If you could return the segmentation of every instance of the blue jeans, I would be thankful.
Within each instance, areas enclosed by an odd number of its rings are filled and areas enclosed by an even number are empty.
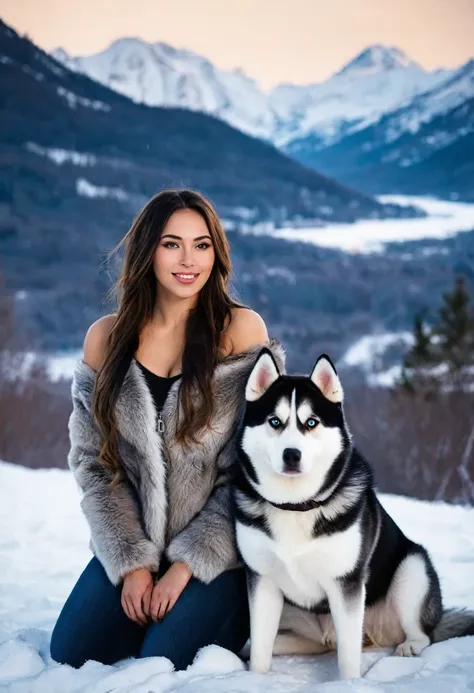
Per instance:
[[[121,605],[121,585],[116,587],[111,583],[98,559],[94,557],[84,570],[64,606],[53,631],[50,646],[52,658],[56,661],[78,668],[87,660],[95,660],[109,665],[127,657],[165,656],[172,661],[176,670],[184,669],[190,664],[201,647],[211,644],[219,645],[237,654],[242,648],[249,636],[249,616],[245,573],[242,568],[224,572],[209,584],[204,584],[195,578],[191,579],[172,609],[161,622],[152,622],[147,626],[139,626],[127,617]]]

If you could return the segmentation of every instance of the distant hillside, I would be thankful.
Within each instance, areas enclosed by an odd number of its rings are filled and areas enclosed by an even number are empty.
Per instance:
[[[384,253],[352,254],[264,236],[229,232],[234,268],[233,287],[240,299],[262,314],[271,333],[282,340],[288,352],[291,369],[308,370],[318,351],[326,351],[338,360],[348,347],[361,336],[378,331],[398,332],[409,329],[416,313],[426,308],[434,317],[443,291],[451,290],[455,274],[463,273],[474,292],[474,230],[443,240],[424,240],[388,245]],[[106,267],[100,268],[104,247],[111,248],[126,227],[115,228],[99,224],[82,237],[76,231],[72,245],[67,239],[68,229],[47,229],[28,220],[21,235],[16,227],[5,224],[0,227],[0,270],[6,273],[9,288],[15,292],[18,321],[38,338],[38,347],[52,351],[80,348],[89,325],[100,315],[111,311],[113,307],[102,302],[112,282]],[[99,218],[106,220],[120,203],[109,200],[92,200],[88,203]],[[112,277],[115,273],[113,265],[108,268]]]

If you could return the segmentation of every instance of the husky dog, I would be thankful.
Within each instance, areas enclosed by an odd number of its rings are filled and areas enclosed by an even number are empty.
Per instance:
[[[459,610],[443,612],[439,580],[426,549],[405,536],[375,497],[371,467],[354,447],[342,410],[343,390],[333,364],[327,355],[319,356],[310,377],[281,375],[269,349],[262,349],[246,384],[246,406],[239,442],[233,489],[238,549],[247,568],[251,625],[250,667],[252,671],[268,672],[273,654],[319,653],[337,649],[340,675],[344,678],[360,677],[362,645],[393,646],[399,656],[417,655],[432,642],[474,633],[474,614]]]

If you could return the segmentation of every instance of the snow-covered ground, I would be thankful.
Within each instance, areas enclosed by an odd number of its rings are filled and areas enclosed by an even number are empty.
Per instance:
[[[396,693],[450,693],[472,690],[474,679],[474,637],[461,638],[429,647],[419,659],[394,658],[390,650],[365,651],[363,656],[365,676],[359,681],[337,682],[335,655],[274,658],[272,672],[266,676],[251,674],[237,657],[215,646],[205,648],[186,672],[173,672],[171,663],[164,658],[128,659],[112,667],[89,661],[79,671],[52,662],[49,653],[50,634],[61,607],[90,556],[88,545],[88,528],[79,508],[79,494],[70,472],[59,470],[31,470],[0,462],[0,690],[10,693],[128,692],[155,693],[178,690],[182,693],[269,693],[306,693],[317,691],[324,693],[361,693],[386,691]],[[430,551],[441,577],[446,606],[474,606],[474,510],[439,503],[430,504],[393,496],[382,496],[383,503],[399,524],[412,538],[425,544]]]
[[[418,206],[428,213],[427,217],[409,219],[361,220],[351,224],[332,224],[319,228],[303,228],[265,229],[265,231],[278,238],[311,243],[318,246],[334,248],[349,252],[382,252],[385,243],[416,240],[424,238],[440,239],[455,235],[460,232],[474,229],[474,204],[445,201],[422,197],[395,195],[386,195],[379,198],[383,202]]]
[[[13,355],[11,365],[6,367],[10,374],[12,379],[21,378],[26,380],[30,377],[35,366],[39,364],[45,368],[48,378],[53,382],[57,382],[60,380],[71,380],[73,375],[77,360],[82,357],[82,349],[67,352],[49,353],[44,354],[31,351]]]
[[[341,359],[340,364],[347,367],[357,368],[364,372],[369,385],[388,387],[392,387],[401,376],[402,368],[400,363],[396,364],[385,370],[381,368],[381,361],[386,350],[395,344],[399,344],[404,352],[413,342],[413,334],[405,332],[381,332],[363,336],[350,346]]]
[[[387,348],[398,342],[402,342],[405,344],[411,344],[413,340],[411,333],[407,332],[393,332],[389,333],[384,333],[367,335],[356,341],[348,350],[342,358],[343,365],[372,369],[374,360],[383,355]]]

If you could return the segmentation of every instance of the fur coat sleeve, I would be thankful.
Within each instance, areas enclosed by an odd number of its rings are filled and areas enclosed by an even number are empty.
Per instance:
[[[101,446],[101,437],[92,415],[91,407],[94,373],[87,365],[82,362],[77,365],[72,388],[73,410],[69,420],[70,451],[68,457],[68,463],[82,492],[81,507],[88,522],[91,533],[91,548],[102,564],[109,578],[114,585],[119,584],[126,574],[138,568],[145,567],[153,572],[158,570],[160,557],[164,543],[164,531],[161,541],[152,541],[147,534],[143,525],[137,492],[133,487],[129,476],[125,476],[115,488],[111,484],[113,473],[105,469],[99,462],[99,454]],[[127,448],[122,439],[122,449]]]
[[[217,459],[219,474],[211,495],[202,509],[171,541],[166,551],[168,559],[172,562],[183,561],[191,568],[193,575],[203,582],[209,583],[224,571],[236,567],[239,563],[236,547],[233,515],[229,482],[229,472],[234,459],[235,444],[233,435]]]

